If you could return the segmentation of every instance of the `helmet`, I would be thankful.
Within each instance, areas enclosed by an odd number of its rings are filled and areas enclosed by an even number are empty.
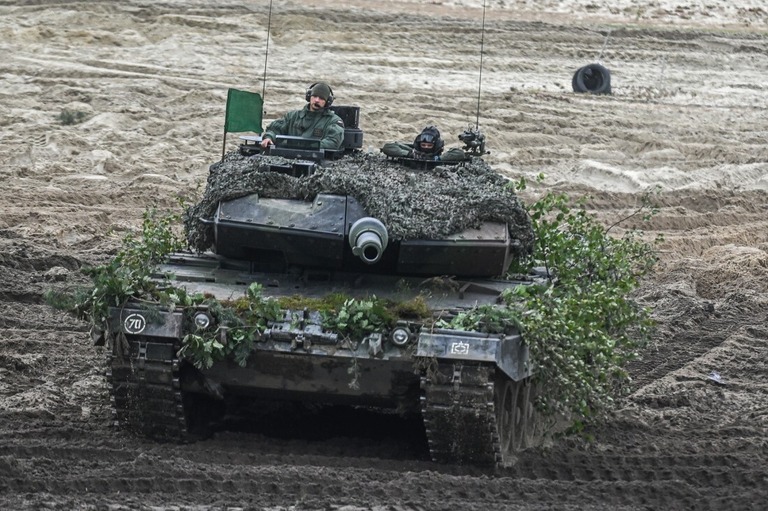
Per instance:
[[[333,102],[334,98],[333,92],[331,88],[327,83],[323,82],[316,82],[309,86],[306,92],[305,97],[306,101],[309,102],[312,96],[317,96],[322,98],[326,100],[326,108],[331,106]]]
[[[413,145],[414,150],[419,152],[437,155],[441,154],[444,146],[444,142],[441,137],[438,129],[434,126],[431,125],[424,128],[420,134],[415,139]],[[434,145],[432,149],[425,150],[420,147],[422,142],[432,143]]]

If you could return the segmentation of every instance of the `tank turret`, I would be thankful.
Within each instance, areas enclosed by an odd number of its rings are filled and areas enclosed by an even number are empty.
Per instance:
[[[506,224],[496,222],[488,222],[439,239],[389,240],[387,229],[381,220],[371,217],[354,197],[345,195],[319,194],[311,201],[265,198],[254,194],[220,203],[213,220],[215,244],[214,252],[224,257],[249,261],[254,271],[271,271],[284,272],[294,269],[330,270],[385,273],[396,275],[451,275],[463,277],[501,276],[509,266],[512,256],[512,244]]]
[[[359,127],[359,107],[334,107],[346,122],[345,137],[340,150],[327,152],[319,148],[319,140],[285,136],[278,136],[274,145],[262,151],[259,137],[241,137],[240,158],[221,162],[209,181],[209,187],[219,191],[228,187],[244,188],[244,182],[260,174],[262,183],[253,183],[254,193],[230,198],[226,195],[208,198],[209,207],[216,207],[212,214],[196,213],[212,233],[204,237],[211,242],[213,252],[224,257],[248,262],[252,271],[292,272],[305,270],[357,272],[409,276],[496,277],[505,273],[514,257],[525,250],[532,240],[529,220],[520,207],[512,216],[496,209],[508,209],[515,196],[503,192],[505,181],[487,168],[473,164],[472,156],[485,154],[485,136],[478,130],[466,130],[457,137],[465,144],[466,160],[417,162],[416,170],[410,158],[394,161],[360,153],[363,134]],[[441,224],[441,232],[429,225],[408,233],[388,232],[392,225],[418,210],[425,211],[423,223]],[[465,187],[476,183],[476,189],[450,190],[446,198],[440,197],[441,187],[455,185],[460,180]],[[452,181],[433,172],[440,165],[453,168],[457,178]],[[270,173],[280,176],[291,190],[274,191],[276,178],[262,177]],[[500,208],[484,197],[490,191],[497,195]],[[226,173],[242,173],[222,185]],[[473,219],[462,224],[454,219],[472,215]],[[476,196],[462,200],[461,194]],[[314,175],[322,168],[323,178]],[[518,224],[510,230],[510,220]],[[374,176],[379,180],[366,184]],[[210,248],[199,244],[201,250]]]

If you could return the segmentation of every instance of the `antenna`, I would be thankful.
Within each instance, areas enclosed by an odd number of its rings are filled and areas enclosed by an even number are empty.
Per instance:
[[[481,32],[480,57],[480,66],[479,73],[478,90],[477,105],[476,118],[476,122],[475,129],[479,129],[480,102],[481,90],[482,79],[483,59],[484,37],[484,29],[486,13],[486,2],[487,1],[483,0],[483,14]]]
[[[265,54],[265,59],[264,72],[262,94],[262,101],[264,100],[266,83],[267,67],[268,53],[270,34],[271,25],[272,5],[272,0],[270,0],[269,6],[268,17],[267,36]]]
[[[480,65],[478,85],[476,120],[475,128],[470,127],[466,130],[459,134],[458,138],[464,143],[464,151],[474,155],[478,155],[489,154],[485,149],[485,136],[479,129],[480,104],[481,94],[483,60],[484,38],[486,11],[486,1],[483,0],[483,13],[481,33],[480,56]]]

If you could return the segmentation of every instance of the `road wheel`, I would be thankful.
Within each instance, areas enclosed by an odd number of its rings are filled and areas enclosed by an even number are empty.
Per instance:
[[[499,381],[495,386],[495,401],[496,417],[502,461],[506,461],[509,457],[522,449],[526,435],[526,428],[524,407],[525,393],[522,383],[505,379]]]
[[[536,396],[534,388],[529,378],[519,384],[523,385],[521,411],[522,414],[523,432],[521,436],[521,445],[520,450],[533,446],[535,444],[536,424],[535,395]]]

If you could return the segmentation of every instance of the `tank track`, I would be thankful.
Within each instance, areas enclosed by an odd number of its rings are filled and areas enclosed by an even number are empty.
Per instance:
[[[496,377],[495,367],[488,365],[472,365],[464,363],[453,363],[437,362],[436,368],[434,364],[421,379],[421,408],[431,456],[434,461],[444,463],[461,463],[483,465],[497,465],[503,462],[494,401],[494,384]]]
[[[184,411],[183,395],[180,388],[179,369],[180,363],[175,354],[166,361],[147,360],[148,341],[129,341],[128,353],[122,356],[113,353],[107,354],[107,379],[110,384],[114,418],[116,425],[139,435],[162,441],[177,442],[185,442],[191,440]]]

